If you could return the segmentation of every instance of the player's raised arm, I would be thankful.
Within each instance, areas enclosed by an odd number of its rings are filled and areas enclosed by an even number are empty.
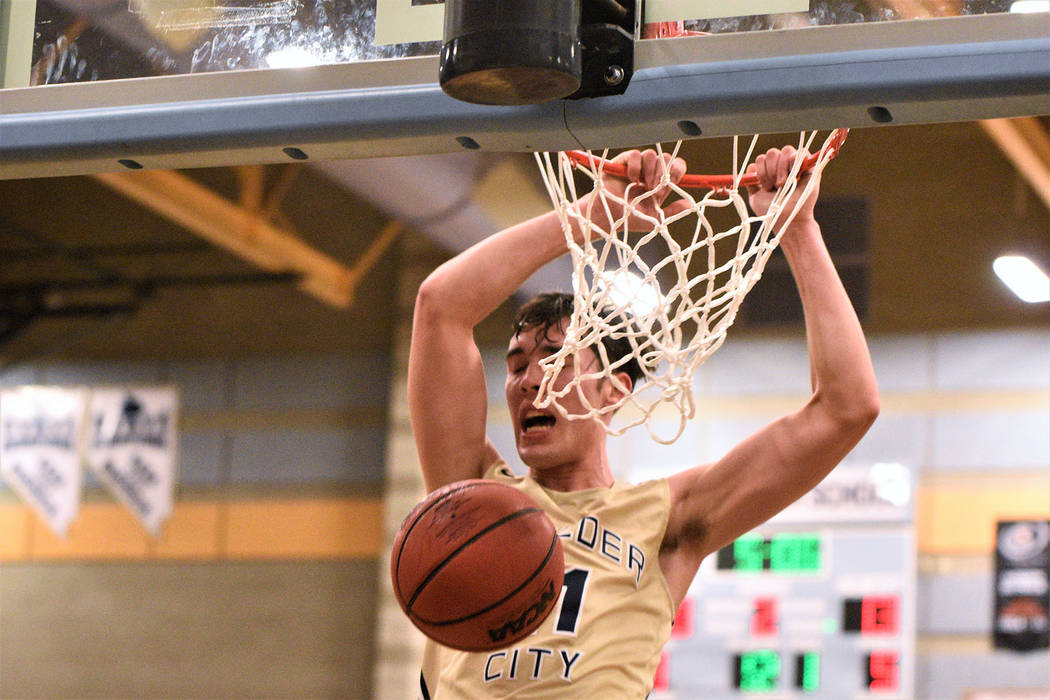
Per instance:
[[[539,268],[568,251],[558,215],[553,211],[511,227],[480,242],[438,267],[421,285],[416,300],[408,375],[408,400],[416,443],[428,491],[460,479],[479,477],[499,457],[485,434],[487,402],[481,356],[473,337],[473,328],[512,294]],[[657,153],[632,151],[617,157],[627,165],[629,180],[651,188],[658,187],[660,170]],[[679,160],[672,171],[676,178],[685,173],[685,163]],[[611,178],[606,186],[624,188],[626,183]],[[663,195],[650,199],[653,209],[662,203]],[[592,216],[604,216],[607,212],[595,206]]]
[[[670,477],[672,509],[661,563],[674,594],[681,600],[703,557],[764,522],[813,488],[845,457],[866,432],[878,414],[879,402],[875,376],[861,326],[829,256],[813,213],[817,190],[816,184],[785,233],[780,244],[792,270],[803,305],[811,370],[812,396],[800,410],[780,418],[740,443],[720,460]],[[752,168],[759,178],[759,184],[749,189],[750,203],[757,214],[764,214],[776,189],[783,185],[796,153],[790,147],[759,156]],[[797,193],[803,192],[806,175],[798,184]]]
[[[457,480],[479,477],[498,456],[485,434],[487,399],[481,355],[474,341],[473,329],[542,265],[558,256],[566,247],[556,214],[551,212],[492,236],[438,267],[421,285],[416,298],[408,373],[408,400],[417,449],[428,491]]]

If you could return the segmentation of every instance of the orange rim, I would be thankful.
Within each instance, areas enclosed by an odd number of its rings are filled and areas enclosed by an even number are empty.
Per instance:
[[[707,175],[686,173],[679,182],[679,186],[689,189],[703,189],[722,190],[732,187],[739,181],[739,186],[747,187],[758,184],[758,177],[749,173],[738,176],[730,175]],[[590,166],[602,172],[621,178],[626,177],[626,166],[598,157],[583,151],[572,150],[564,152],[566,156],[575,163],[582,166]],[[803,162],[800,173],[805,173],[812,169],[825,153],[830,153],[830,158],[834,158],[838,153],[848,134],[849,129],[835,129],[821,150],[808,156]]]

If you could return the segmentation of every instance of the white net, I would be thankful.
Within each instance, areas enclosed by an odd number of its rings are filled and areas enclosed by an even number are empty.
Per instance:
[[[732,175],[718,178],[687,176],[675,184],[667,166],[677,154],[682,142],[676,144],[662,174],[662,185],[689,204],[685,210],[668,216],[657,206],[655,217],[641,212],[642,204],[658,192],[630,183],[622,196],[606,186],[602,176],[614,168],[603,156],[536,153],[540,171],[562,223],[573,264],[573,311],[561,350],[541,362],[545,373],[535,405],[541,408],[552,406],[569,419],[602,418],[618,412],[616,421],[605,421],[613,436],[644,423],[655,441],[668,444],[676,440],[694,415],[693,372],[721,346],[747,292],[753,287],[797,209],[784,210],[796,191],[804,168],[818,172],[834,156],[846,132],[833,132],[806,164],[801,156],[810,151],[818,132],[800,133],[797,157],[786,183],[777,191],[766,215],[756,217],[748,210],[745,172],[755,153],[758,135],[741,154],[741,139],[734,138]],[[637,362],[643,377],[614,404],[593,406],[581,386],[589,380],[605,379],[626,390],[618,375],[632,362]],[[624,356],[610,359],[608,341],[629,348]],[[562,401],[572,393],[583,411],[569,412]],[[601,361],[596,364],[578,356],[582,351],[597,352]],[[570,358],[577,372],[566,380],[561,372]],[[572,223],[590,234],[580,243],[573,235]],[[643,230],[628,231],[628,220],[646,222]],[[811,177],[796,204],[805,200],[816,179]],[[578,191],[575,173],[582,173],[587,184]],[[703,194],[691,192],[686,186],[709,188]],[[606,227],[593,224],[593,218],[612,222]],[[668,436],[655,428],[673,425]]]

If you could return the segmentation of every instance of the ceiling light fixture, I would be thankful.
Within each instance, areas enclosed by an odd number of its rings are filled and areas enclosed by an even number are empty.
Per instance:
[[[613,304],[629,309],[631,314],[637,318],[647,316],[663,306],[664,301],[658,287],[647,281],[636,273],[626,270],[618,270],[611,277],[599,279],[596,284],[603,289],[608,289],[608,295]]]
[[[1010,290],[1022,300],[1029,303],[1037,303],[1050,301],[1050,277],[1027,257],[1016,255],[999,256],[993,263],[993,269],[997,275]]]

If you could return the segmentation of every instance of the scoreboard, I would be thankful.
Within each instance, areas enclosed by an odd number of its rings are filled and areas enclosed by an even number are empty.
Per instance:
[[[677,617],[657,675],[653,700],[757,698],[903,699],[913,696],[915,621],[915,555],[912,500],[913,478],[909,470],[897,464],[879,464],[868,467],[840,467],[803,499],[754,532],[745,535],[705,560]]]

